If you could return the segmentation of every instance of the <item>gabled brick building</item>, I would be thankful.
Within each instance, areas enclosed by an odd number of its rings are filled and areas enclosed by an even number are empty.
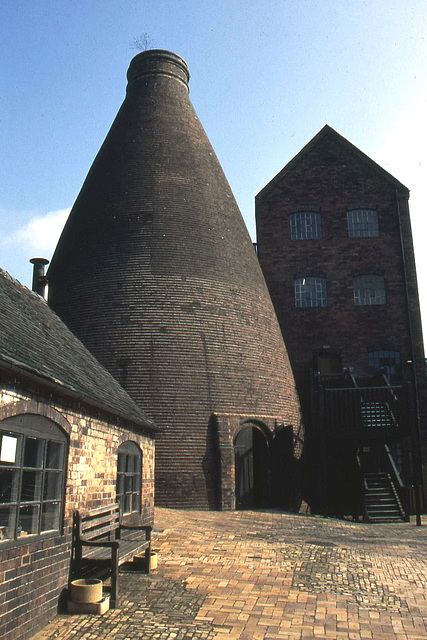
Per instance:
[[[154,513],[154,438],[157,428],[112,377],[71,333],[40,297],[0,270],[0,638],[7,640],[32,636],[57,610],[59,599],[68,582],[70,565],[72,513],[74,509],[83,510],[120,500],[128,521],[152,522]],[[133,467],[131,488],[122,486],[118,461],[125,462],[130,458],[137,463]]]
[[[423,435],[425,416],[425,363],[408,202],[409,190],[331,128],[326,125],[271,181],[256,197],[256,213],[258,256],[279,321],[295,377],[307,430],[308,474],[311,497],[314,509],[342,513],[359,510],[359,483],[368,467],[381,472],[391,457],[383,452],[384,445],[394,450],[394,460],[406,484],[421,484],[418,433],[418,411],[420,407]],[[400,418],[374,415],[374,407],[389,405],[399,396]],[[372,379],[377,372],[385,374],[389,385],[397,385],[396,389],[374,395],[371,387],[380,387],[387,383]],[[332,401],[326,390],[345,388],[349,391]],[[369,404],[370,418],[365,417]],[[359,391],[369,386],[371,391]],[[359,422],[350,419],[357,415]]]

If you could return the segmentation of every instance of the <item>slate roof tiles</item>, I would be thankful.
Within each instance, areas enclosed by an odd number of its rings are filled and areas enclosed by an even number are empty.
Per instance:
[[[71,332],[42,298],[28,289],[0,268],[0,369],[10,369],[35,376],[40,382],[55,388],[65,394],[113,415],[126,419],[145,429],[158,430],[154,424],[114,379]]]

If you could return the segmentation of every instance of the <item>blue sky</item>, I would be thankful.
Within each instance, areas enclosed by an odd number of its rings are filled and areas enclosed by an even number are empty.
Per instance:
[[[173,50],[186,60],[191,72],[190,97],[221,162],[252,236],[254,232],[254,196],[325,124],[329,124],[412,190],[410,202],[424,320],[427,333],[427,253],[424,248],[427,226],[425,221],[427,141],[427,1],[393,0],[215,0],[51,0],[3,0],[0,4],[2,90],[0,96],[0,266],[29,286],[32,274],[28,259],[36,254],[50,258],[65,218],[125,96],[127,66],[137,51],[131,43],[145,33],[153,47]]]

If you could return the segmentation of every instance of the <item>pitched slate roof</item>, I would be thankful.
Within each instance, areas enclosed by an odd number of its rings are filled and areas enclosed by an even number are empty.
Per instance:
[[[10,369],[35,376],[43,384],[53,386],[63,393],[115,416],[121,417],[149,430],[158,430],[154,424],[136,404],[117,382],[99,363],[50,308],[42,298],[19,283],[6,272],[0,269],[0,368]]]
[[[409,190],[393,176],[365,154],[349,141],[328,125],[325,125],[300,151],[297,155],[292,158],[274,178],[257,194],[256,198],[266,194],[274,185],[292,171],[292,170],[314,147],[328,139],[339,143],[362,162],[366,164],[373,170],[387,181],[393,184],[398,191],[402,191],[409,194]]]

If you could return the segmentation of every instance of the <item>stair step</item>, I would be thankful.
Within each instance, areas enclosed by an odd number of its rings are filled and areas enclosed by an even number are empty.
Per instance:
[[[388,515],[398,516],[401,517],[400,511],[399,510],[391,509],[374,509],[370,508],[365,510],[368,515],[374,515],[378,516],[379,515],[383,516]]]
[[[387,497],[393,497],[393,493],[389,490],[382,489],[378,489],[370,490],[369,487],[366,493],[373,496],[378,497],[386,496]]]
[[[388,477],[388,473],[381,471],[375,471],[371,472],[365,472],[365,477],[370,478],[386,478]]]
[[[368,496],[368,495],[376,499],[388,498],[395,499],[393,492],[389,491],[368,491],[370,490],[366,491],[366,495]]]
[[[369,518],[370,522],[375,523],[391,523],[402,522],[402,518],[401,517],[397,517],[393,518],[387,517],[381,518],[383,517],[376,517],[374,518]]]
[[[374,473],[365,474],[364,478],[366,487],[365,494],[365,501],[366,515],[369,522],[401,522],[403,518],[401,507],[391,484],[391,480],[388,473],[378,472]]]
[[[383,487],[373,487],[375,488],[368,487],[368,488],[367,492],[374,496],[379,496],[384,495],[389,496],[393,495],[393,492],[388,487],[387,489]]]

